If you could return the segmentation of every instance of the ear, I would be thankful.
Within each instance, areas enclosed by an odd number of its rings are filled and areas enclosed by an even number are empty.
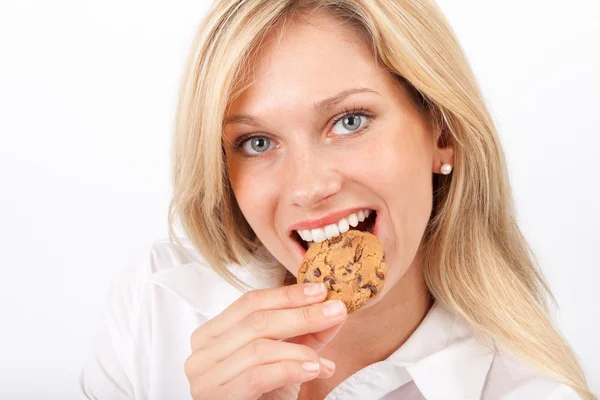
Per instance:
[[[435,173],[440,173],[442,165],[449,164],[454,167],[454,147],[449,133],[445,127],[437,128],[434,133],[434,141],[433,158],[432,171]]]

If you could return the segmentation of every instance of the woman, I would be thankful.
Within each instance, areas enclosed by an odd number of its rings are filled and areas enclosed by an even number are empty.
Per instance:
[[[474,78],[453,33],[434,2],[422,0],[245,0],[220,0],[212,6],[197,36],[182,86],[174,145],[174,195],[171,207],[171,241],[158,241],[113,289],[104,331],[99,332],[97,349],[81,377],[81,387],[87,398],[160,399],[324,399],[594,399],[575,355],[552,324],[545,304],[550,292],[517,225],[505,161],[496,132]],[[342,302],[326,300],[323,285],[294,282],[304,253],[311,244],[325,239],[325,226],[335,226],[326,233],[335,237],[353,219],[366,218],[385,249],[388,274],[383,291],[363,308],[349,316]],[[180,241],[173,232],[178,221],[188,237]]]

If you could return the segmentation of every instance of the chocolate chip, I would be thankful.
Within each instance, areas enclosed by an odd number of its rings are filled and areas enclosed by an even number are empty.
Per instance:
[[[355,251],[354,261],[356,262],[357,261],[361,258],[363,249],[362,246],[357,246],[356,250]]]
[[[376,274],[376,275],[380,280],[384,280],[385,278],[383,274],[381,272],[377,271]]]
[[[346,239],[342,247],[344,248],[351,247],[352,247],[352,244],[355,239],[355,237],[351,237]]]
[[[378,290],[377,291],[377,287],[370,283],[368,283],[360,287],[364,289],[368,288],[372,293],[373,294],[377,294]]]
[[[303,282],[304,283],[309,283],[310,281],[309,280],[305,278]]]
[[[324,278],[323,283],[328,282],[330,286],[336,283],[334,279],[332,277],[328,276],[329,277]]]
[[[314,271],[314,275],[315,277],[319,277],[321,276],[321,272],[319,268],[316,268]],[[383,279],[382,277],[381,279]]]
[[[359,274],[357,280],[359,286],[362,282],[362,276],[360,275]]]
[[[329,243],[330,245],[333,244],[340,242],[342,240],[342,236],[341,235],[337,235],[339,236],[334,237],[330,239],[329,238]]]

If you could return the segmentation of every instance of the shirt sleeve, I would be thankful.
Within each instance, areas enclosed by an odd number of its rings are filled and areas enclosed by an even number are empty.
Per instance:
[[[140,399],[147,393],[144,388],[143,367],[136,361],[139,351],[136,347],[139,331],[139,320],[144,300],[145,275],[148,270],[150,251],[146,250],[139,254],[109,290],[106,309],[94,336],[92,349],[81,371],[79,378],[79,387],[82,398],[89,399],[109,400]]]

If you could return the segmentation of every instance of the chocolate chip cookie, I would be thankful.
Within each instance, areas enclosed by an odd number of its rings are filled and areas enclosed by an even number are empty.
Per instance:
[[[314,243],[305,254],[298,273],[298,282],[325,282],[328,291],[327,299],[339,299],[344,302],[349,313],[353,312],[364,306],[370,298],[378,295],[382,290],[387,272],[383,247],[377,237],[369,233],[356,230],[350,230],[337,236],[319,243]]]

